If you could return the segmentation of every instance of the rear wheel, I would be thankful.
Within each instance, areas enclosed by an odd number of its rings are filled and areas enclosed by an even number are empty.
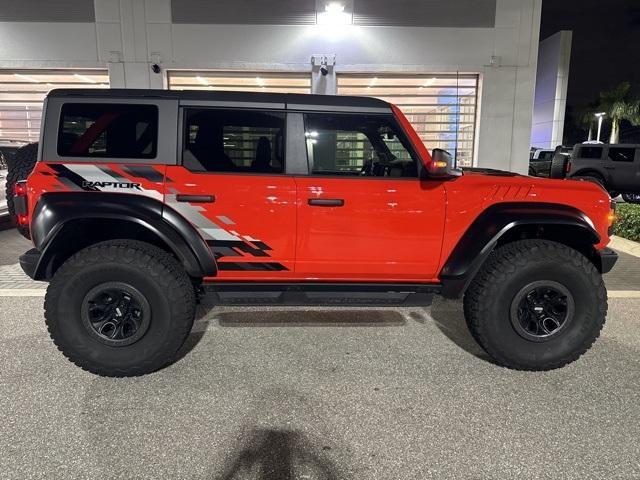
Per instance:
[[[466,319],[471,332],[478,342],[497,363],[517,370],[549,370],[561,367],[575,360],[588,350],[598,336],[604,324],[607,310],[607,294],[602,278],[591,262],[579,252],[559,243],[543,240],[524,240],[505,245],[493,252],[465,294],[464,302]]]
[[[45,301],[45,320],[51,336],[58,348],[75,364],[86,370],[99,375],[120,377],[141,375],[155,371],[169,363],[183,344],[192,327],[195,311],[195,294],[190,278],[174,258],[156,247],[137,241],[105,241],[80,251],[64,263],[55,274],[47,290]]]
[[[589,174],[587,175],[577,175],[570,178],[570,180],[583,181],[593,183],[599,186],[605,190],[607,190],[604,178],[603,178],[598,175],[594,174]]]

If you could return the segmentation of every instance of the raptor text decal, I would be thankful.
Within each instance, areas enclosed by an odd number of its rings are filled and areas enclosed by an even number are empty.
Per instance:
[[[114,182],[92,181],[83,181],[82,185],[84,189],[85,188],[106,188],[129,189],[133,189],[142,190],[140,183],[124,182]]]

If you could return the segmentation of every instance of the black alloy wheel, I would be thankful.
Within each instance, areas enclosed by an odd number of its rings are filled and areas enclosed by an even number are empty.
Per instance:
[[[83,301],[81,314],[83,323],[92,337],[109,346],[125,346],[133,344],[141,338],[149,328],[151,316],[151,309],[148,301],[137,289],[123,282],[108,282],[96,286],[87,293]]]
[[[511,303],[511,323],[518,334],[528,340],[536,342],[544,342],[560,334],[572,321],[575,309],[575,304],[572,296],[568,289],[559,283],[551,281],[539,281],[528,284],[518,292]]]

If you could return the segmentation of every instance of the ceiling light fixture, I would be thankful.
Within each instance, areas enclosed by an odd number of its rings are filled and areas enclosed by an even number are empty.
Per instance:
[[[351,13],[345,12],[345,6],[338,2],[331,2],[325,5],[325,12],[317,12],[317,25],[348,25],[353,23],[353,18]]]

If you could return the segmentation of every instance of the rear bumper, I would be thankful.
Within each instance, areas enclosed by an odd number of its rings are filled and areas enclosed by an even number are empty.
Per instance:
[[[37,267],[39,263],[41,256],[41,252],[35,248],[28,251],[19,257],[20,265],[22,269],[30,278],[34,279]]]
[[[610,272],[616,263],[618,259],[618,254],[613,250],[609,248],[604,248],[597,253],[600,259],[601,271],[604,274]]]

